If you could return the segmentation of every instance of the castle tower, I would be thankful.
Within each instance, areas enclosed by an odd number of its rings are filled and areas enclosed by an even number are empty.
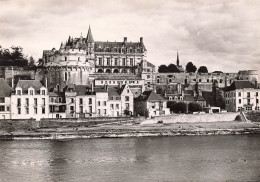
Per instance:
[[[89,25],[88,33],[86,38],[87,50],[86,48],[87,59],[92,60],[94,59],[94,41],[91,30],[90,26]]]

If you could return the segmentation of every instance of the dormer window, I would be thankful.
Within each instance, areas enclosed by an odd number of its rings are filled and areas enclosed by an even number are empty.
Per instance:
[[[46,95],[46,91],[44,90],[42,90],[42,95]]]
[[[22,95],[22,90],[21,89],[17,89],[16,91],[16,95]]]

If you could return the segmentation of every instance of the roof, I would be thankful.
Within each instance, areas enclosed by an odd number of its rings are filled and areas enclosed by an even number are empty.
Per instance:
[[[40,93],[40,88],[44,87],[43,86],[42,83],[38,80],[19,80],[16,86],[17,87],[18,87],[22,88],[22,92],[24,93],[28,93],[28,89],[31,87],[34,88],[35,92],[36,93]]]
[[[49,96],[52,97],[65,97],[65,92],[49,92]]]
[[[153,91],[144,91],[137,99],[137,100],[144,101],[165,101],[165,99],[161,96],[157,94]]]
[[[93,43],[94,41],[91,31],[91,28],[89,27],[87,36],[86,41],[88,43]]]
[[[97,79],[96,77],[96,80],[141,80],[140,77],[132,75],[120,75],[116,74],[118,75],[108,74],[103,74],[105,75],[101,74],[103,75],[99,75]]]
[[[11,95],[12,89],[6,82],[3,78],[0,78],[0,86],[1,84],[0,91],[0,97],[10,97]]]
[[[189,95],[184,95],[184,96],[183,100],[186,101],[193,101],[191,102],[200,101],[206,101],[203,97],[199,95],[198,97],[194,97],[194,96],[187,94]]]
[[[225,88],[224,90],[226,91],[230,91],[238,89],[251,88],[256,88],[256,86],[251,82],[247,80],[235,80],[230,86]]]
[[[99,92],[108,92],[104,89],[106,88],[100,87],[95,87],[94,90],[96,93]]]
[[[109,98],[114,97],[120,97],[120,96],[118,88],[114,87],[108,87],[108,94]]]
[[[75,89],[76,94],[77,92],[77,96],[84,95],[91,95],[92,91],[91,93],[91,87],[84,85],[75,85],[74,87]]]

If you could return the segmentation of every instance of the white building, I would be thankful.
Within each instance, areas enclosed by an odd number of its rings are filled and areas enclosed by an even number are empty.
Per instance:
[[[42,118],[48,118],[49,116],[49,97],[48,93],[47,88],[42,85],[40,81],[36,80],[19,80],[15,88],[15,92],[11,96],[11,118],[14,119],[28,119],[32,118],[38,120]]]
[[[11,88],[6,82],[3,78],[0,78],[0,119],[10,119],[11,117],[11,96],[12,90]]]
[[[256,86],[249,81],[243,80],[236,80],[238,81],[234,81],[230,86],[225,89],[225,98],[226,110],[232,112],[236,112],[241,110],[242,108],[247,111],[255,110],[259,110],[259,97],[260,89],[257,89]]]

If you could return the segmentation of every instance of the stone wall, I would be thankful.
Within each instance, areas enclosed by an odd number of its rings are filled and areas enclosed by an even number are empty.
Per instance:
[[[27,120],[0,120],[0,131],[9,133],[7,132],[22,131],[30,131],[39,127],[39,122],[38,122],[33,119],[29,119]]]
[[[162,121],[164,123],[190,123],[205,122],[209,122],[234,121],[236,116],[240,114],[239,113],[235,113],[231,112],[233,113],[218,113],[194,114],[176,114],[167,116],[163,116],[155,117],[155,118],[144,121],[143,124],[147,124],[158,123],[158,121]]]

